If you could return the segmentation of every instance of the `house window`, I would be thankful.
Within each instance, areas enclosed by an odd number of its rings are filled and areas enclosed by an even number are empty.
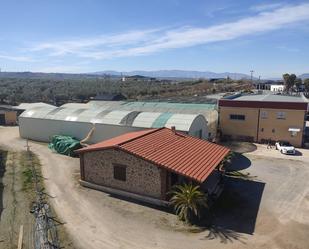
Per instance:
[[[245,115],[234,114],[230,114],[230,119],[233,120],[245,120]]]
[[[265,111],[261,111],[261,118],[263,119],[267,119],[267,112]]]
[[[126,167],[125,165],[115,164],[113,165],[114,169],[114,179],[122,181],[126,181]]]
[[[277,119],[285,119],[286,117],[286,116],[285,112],[277,112]]]
[[[275,133],[275,129],[272,129],[272,133]]]
[[[264,128],[261,128],[261,132],[264,132]]]

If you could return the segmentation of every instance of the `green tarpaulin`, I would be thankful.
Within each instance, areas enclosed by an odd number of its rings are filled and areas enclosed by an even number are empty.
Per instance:
[[[71,156],[75,156],[74,150],[76,150],[82,147],[79,141],[72,137],[68,136],[58,135],[54,135],[56,136],[53,136],[51,141],[48,146],[50,149],[60,154]]]

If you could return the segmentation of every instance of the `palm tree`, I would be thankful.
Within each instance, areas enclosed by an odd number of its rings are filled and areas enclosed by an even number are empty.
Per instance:
[[[181,185],[174,185],[174,190],[170,191],[170,193],[172,196],[169,203],[173,206],[175,211],[179,218],[187,223],[191,223],[194,216],[200,218],[201,212],[201,207],[207,207],[207,198],[205,194],[200,190],[200,186],[197,185],[195,186],[192,183]]]
[[[227,154],[221,162],[219,166],[219,170],[221,171],[225,171],[225,168],[229,166],[232,162],[232,160],[235,156],[235,152],[229,152],[228,155]]]

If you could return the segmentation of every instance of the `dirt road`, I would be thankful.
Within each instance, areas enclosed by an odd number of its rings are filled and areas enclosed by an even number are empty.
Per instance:
[[[223,248],[222,242],[225,248],[295,248],[303,249],[308,248],[309,226],[309,199],[308,195],[309,187],[309,164],[300,160],[282,160],[278,163],[279,159],[273,160],[258,155],[250,154],[246,160],[245,171],[257,176],[256,181],[232,181],[227,184],[229,192],[223,195],[226,209],[215,214],[215,225],[212,230],[195,233],[190,233],[183,228],[174,215],[159,210],[123,200],[118,199],[104,193],[80,187],[78,183],[79,175],[79,160],[51,153],[45,144],[30,143],[32,151],[38,155],[43,166],[42,170],[43,176],[47,178],[45,184],[49,194],[56,197],[50,201],[59,217],[66,223],[66,227],[77,247],[82,249],[115,248],[130,248],[187,249]],[[18,128],[6,128],[0,127],[0,144],[17,150],[23,150],[26,142],[18,137]]]

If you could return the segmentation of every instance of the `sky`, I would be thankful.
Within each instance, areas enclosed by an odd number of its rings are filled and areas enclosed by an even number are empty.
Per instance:
[[[71,73],[82,73],[109,70],[124,71],[141,70],[168,70],[172,69],[220,72],[234,72],[250,74],[250,70],[254,70],[254,76],[263,78],[278,77],[287,72],[296,74],[309,73],[309,1],[287,1],[204,0],[91,0],[1,0],[0,15],[0,67],[2,71],[66,72]]]

